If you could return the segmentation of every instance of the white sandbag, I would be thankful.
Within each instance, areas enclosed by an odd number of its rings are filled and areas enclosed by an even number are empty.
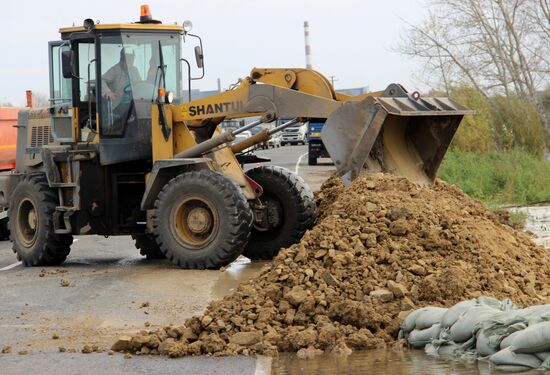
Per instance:
[[[463,301],[456,304],[447,310],[443,316],[441,320],[441,328],[448,328],[452,326],[458,319],[461,314],[470,308],[474,307],[478,304],[476,300],[466,300],[468,301]]]
[[[530,326],[520,332],[515,336],[510,345],[510,349],[517,353],[533,353],[542,352],[550,350],[550,322],[542,322]]]
[[[476,298],[476,300],[480,305],[484,305],[492,307],[497,309],[502,310],[503,303],[507,303],[507,299],[501,302],[501,301],[495,298],[486,296],[481,296]]]
[[[500,350],[500,348],[495,348],[495,347],[491,345],[490,338],[486,336],[485,331],[481,330],[479,330],[477,335],[475,347],[475,349],[478,355],[482,357],[485,357],[493,354]]]
[[[429,309],[425,307],[426,308],[421,308],[413,311],[406,317],[400,327],[404,334],[404,337],[407,337],[410,332],[414,329],[415,329],[416,324],[416,320],[421,313],[426,311]]]
[[[494,354],[489,358],[490,362],[495,365],[500,367],[503,366],[517,366],[527,368],[537,368],[541,365],[542,361],[532,354],[514,353],[510,348],[506,348]]]
[[[435,324],[428,328],[421,330],[415,329],[412,331],[410,333],[407,340],[410,346],[414,348],[421,348],[430,343],[434,339],[438,337],[440,330],[440,324]]]
[[[415,329],[422,330],[429,328],[436,324],[440,324],[443,316],[447,311],[447,308],[433,307],[427,307],[425,311],[421,312],[416,319],[415,325]]]
[[[475,333],[474,329],[477,324],[496,315],[502,311],[488,306],[474,306],[461,314],[456,322],[450,327],[450,335],[453,342],[460,343],[469,340]]]
[[[512,333],[503,339],[500,344],[500,349],[503,349],[508,347],[512,344],[511,343],[517,334],[522,331],[517,331]]]
[[[534,353],[535,356],[542,361],[544,361],[550,358],[550,351],[544,351],[546,352],[542,352]]]

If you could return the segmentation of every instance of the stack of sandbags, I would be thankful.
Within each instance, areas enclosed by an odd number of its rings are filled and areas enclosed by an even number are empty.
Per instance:
[[[513,305],[510,300],[499,301],[491,298],[482,297],[475,299],[461,302],[448,309],[436,307],[427,307],[413,311],[401,324],[400,337],[406,339],[410,346],[414,348],[425,347],[427,353],[436,355],[466,357],[486,357],[493,365],[505,370],[519,370],[531,368],[550,369],[550,305],[541,305],[520,309]]]

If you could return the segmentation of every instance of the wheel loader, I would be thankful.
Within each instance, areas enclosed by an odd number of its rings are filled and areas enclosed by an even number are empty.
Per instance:
[[[244,164],[267,161],[245,150],[269,140],[272,135],[300,122],[316,119],[326,120],[321,136],[343,180],[348,184],[361,173],[378,170],[399,174],[421,183],[430,183],[462,118],[469,110],[449,98],[421,98],[417,93],[409,94],[401,85],[391,84],[386,90],[356,97],[337,93],[326,78],[315,70],[296,68],[257,68],[227,91],[198,100],[190,98],[192,76],[189,56],[182,56],[182,43],[195,43],[195,62],[204,75],[202,39],[190,31],[191,23],[166,24],[153,19],[147,6],[142,6],[140,20],[134,23],[102,24],[86,19],[82,25],[60,29],[61,39],[49,43],[50,107],[41,109],[21,110],[18,118],[16,168],[0,176],[0,207],[8,209],[10,233],[14,251],[25,266],[57,265],[67,259],[74,235],[131,235],[141,253],[149,258],[167,258],[182,268],[219,268],[230,263],[242,254],[251,259],[271,259],[280,249],[294,244],[315,221],[316,208],[311,190],[300,177],[283,168],[260,166],[244,172]],[[260,124],[273,122],[279,119],[291,119],[239,142],[234,142],[237,135]],[[250,118],[255,121],[235,130],[222,132],[219,125],[222,121]]]

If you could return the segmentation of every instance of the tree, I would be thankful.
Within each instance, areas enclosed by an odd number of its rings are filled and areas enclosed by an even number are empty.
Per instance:
[[[397,49],[404,54],[418,58],[423,62],[422,76],[427,78],[429,82],[449,92],[450,86],[465,83],[474,87],[485,96],[500,94],[507,97],[516,96],[526,99],[535,107],[546,132],[550,135],[550,120],[545,112],[540,93],[549,83],[550,71],[550,0],[429,0],[430,11],[427,18],[419,25],[411,25]]]

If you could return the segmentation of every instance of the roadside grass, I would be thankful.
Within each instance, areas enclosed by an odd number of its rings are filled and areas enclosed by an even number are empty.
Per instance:
[[[465,193],[474,198],[482,201],[489,207],[493,207],[505,205],[524,205],[550,201],[550,161],[538,158],[527,152],[515,149],[509,152],[501,152],[493,151],[483,154],[479,154],[469,151],[461,151],[455,148],[448,151],[438,173],[438,177],[450,183],[459,186]]]

